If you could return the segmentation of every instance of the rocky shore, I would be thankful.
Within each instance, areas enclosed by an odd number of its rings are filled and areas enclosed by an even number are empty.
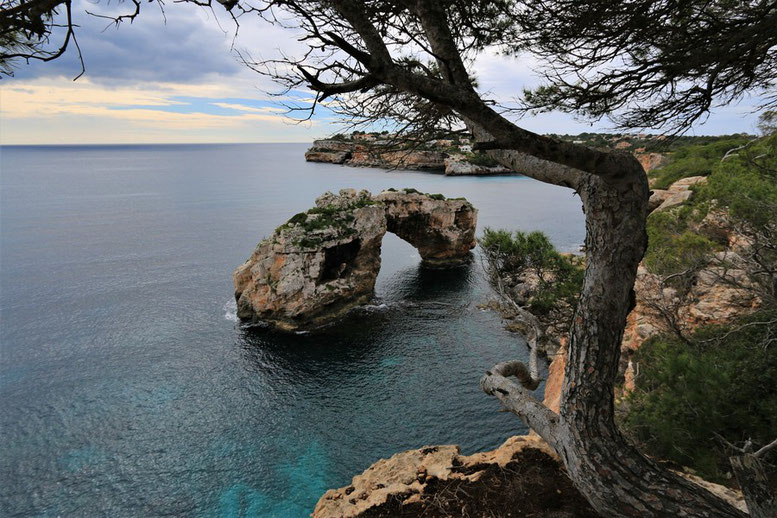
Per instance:
[[[291,218],[257,246],[250,258],[233,273],[238,318],[254,322],[263,322],[283,330],[301,330],[319,327],[335,320],[355,307],[367,303],[372,297],[376,279],[380,269],[380,254],[382,239],[387,231],[394,233],[417,248],[424,264],[435,267],[455,267],[470,260],[470,251],[475,245],[477,210],[464,199],[448,199],[440,194],[426,194],[410,189],[385,191],[375,196],[368,192],[345,189],[338,194],[325,193],[316,200],[316,206]]]
[[[487,165],[475,163],[469,160],[466,153],[452,153],[440,150],[417,149],[397,150],[386,150],[373,144],[351,140],[325,139],[314,141],[313,146],[305,154],[306,161],[340,164],[356,167],[371,167],[391,169],[399,168],[403,169],[441,172],[448,176],[513,174],[514,172],[502,166],[494,164]]]

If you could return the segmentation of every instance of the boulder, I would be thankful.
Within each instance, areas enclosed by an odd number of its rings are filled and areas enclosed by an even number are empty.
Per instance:
[[[681,179],[675,182],[666,190],[652,190],[648,206],[649,211],[661,211],[676,207],[681,205],[690,199],[693,195],[692,187],[706,182],[708,177],[700,176],[695,176]]]
[[[368,191],[342,190],[338,196],[328,193],[316,200],[316,207],[304,213],[297,214],[257,246],[250,259],[233,273],[239,317],[244,320],[267,322],[281,329],[291,330],[315,327],[335,319],[354,307],[368,302],[372,297],[375,281],[380,268],[380,251],[382,239],[386,231],[386,219],[384,207],[373,200]]]
[[[470,250],[476,246],[475,233],[477,218],[477,211],[466,199],[448,199],[438,194],[431,195],[420,193],[411,189],[399,191],[385,191],[377,195],[374,199],[385,205],[388,230],[413,245],[419,252],[424,263],[430,266],[453,266],[468,262],[471,256]]]

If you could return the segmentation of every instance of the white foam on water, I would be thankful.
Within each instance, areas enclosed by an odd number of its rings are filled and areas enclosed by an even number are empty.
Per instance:
[[[237,303],[234,299],[230,299],[224,304],[222,309],[225,311],[224,318],[232,322],[238,322],[237,311]]]

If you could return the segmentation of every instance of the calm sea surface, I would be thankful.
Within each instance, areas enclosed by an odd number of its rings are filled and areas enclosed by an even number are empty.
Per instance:
[[[526,430],[515,416],[497,412],[497,402],[478,391],[478,378],[495,362],[528,356],[521,338],[502,329],[499,317],[476,306],[492,297],[478,262],[450,271],[424,270],[413,247],[387,233],[374,304],[318,334],[286,335],[240,325],[235,318],[231,272],[249,256],[255,244],[294,213],[309,208],[321,192],[348,187],[372,190],[407,187],[469,199],[479,210],[479,234],[484,226],[546,231],[559,248],[574,251],[583,240],[584,228],[579,199],[569,190],[551,187],[520,176],[446,178],[435,174],[359,169],[303,161],[304,145],[265,145],[0,147],[0,406],[0,516],[307,516],[325,489],[342,486],[373,462],[401,450],[432,444],[457,443],[467,453],[494,448],[509,436]]]

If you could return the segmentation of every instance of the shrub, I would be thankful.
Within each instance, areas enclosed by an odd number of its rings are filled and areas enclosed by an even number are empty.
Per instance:
[[[754,314],[728,327],[710,326],[698,329],[689,344],[675,338],[657,337],[646,341],[635,354],[634,360],[639,367],[635,390],[624,401],[625,412],[621,420],[622,428],[645,448],[652,455],[690,467],[705,479],[723,482],[729,469],[728,453],[718,435],[733,444],[741,444],[748,439],[761,446],[773,440],[777,421],[777,348],[768,344],[777,333],[777,310],[771,309]]]
[[[495,167],[501,164],[487,155],[483,153],[470,153],[466,155],[466,160],[471,163],[483,167]]]
[[[729,150],[747,143],[750,139],[743,137],[731,137],[733,138],[718,139],[707,143],[690,145],[677,148],[672,154],[670,163],[665,166],[650,172],[655,179],[654,188],[665,189],[679,179],[692,176],[709,176],[720,160]]]
[[[706,237],[688,229],[687,221],[691,216],[691,211],[687,208],[678,210],[664,211],[651,214],[647,221],[648,243],[648,248],[644,257],[644,264],[650,272],[661,275],[668,275],[696,269],[705,264],[715,247],[715,243]]]
[[[512,233],[506,230],[494,230],[486,228],[480,242],[493,283],[496,275],[501,279],[511,280],[527,274],[535,276],[538,281],[537,289],[532,292],[527,305],[528,309],[537,315],[546,315],[556,309],[564,308],[574,308],[582,286],[584,270],[571,257],[559,254],[546,235],[541,232],[526,233],[518,231]]]

